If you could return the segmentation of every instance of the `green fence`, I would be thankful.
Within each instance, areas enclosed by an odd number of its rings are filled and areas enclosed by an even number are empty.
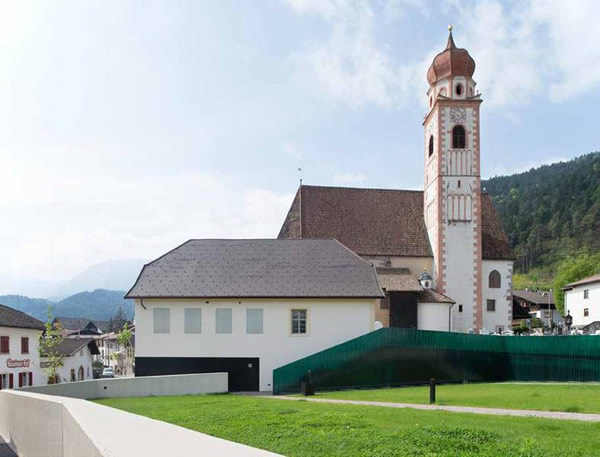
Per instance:
[[[441,382],[481,382],[514,380],[525,381],[600,381],[600,336],[579,336],[515,337],[424,331],[410,329],[384,328],[327,349],[274,370],[274,394],[299,392],[301,382],[305,380],[310,369],[313,384],[317,390],[348,388],[379,387],[424,383],[433,378]]]

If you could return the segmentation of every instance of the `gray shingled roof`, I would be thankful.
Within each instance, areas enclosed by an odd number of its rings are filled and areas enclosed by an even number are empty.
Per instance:
[[[383,294],[378,284],[374,267],[335,240],[302,239],[298,240],[224,240],[209,239],[205,240],[191,240],[144,266],[133,288],[126,294],[126,298],[235,298],[254,297],[269,298],[340,297],[382,298]]]
[[[44,326],[43,322],[15,309],[0,304],[0,327],[26,328],[29,329],[44,330]]]
[[[65,356],[69,356],[73,354],[85,346],[89,346],[90,352],[94,355],[98,355],[99,351],[95,339],[91,338],[64,338],[56,347],[56,352],[60,354]]]

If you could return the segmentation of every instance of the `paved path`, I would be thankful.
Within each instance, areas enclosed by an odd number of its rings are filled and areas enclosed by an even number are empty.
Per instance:
[[[17,457],[15,453],[10,448],[0,436],[0,457]]]
[[[577,413],[527,410],[456,406],[400,403],[348,400],[305,397],[272,396],[262,398],[267,398],[296,401],[304,400],[310,402],[374,406],[394,408],[406,408],[424,410],[438,410],[454,412],[479,414],[545,418],[563,420],[571,420],[591,422],[600,422],[600,414]]]

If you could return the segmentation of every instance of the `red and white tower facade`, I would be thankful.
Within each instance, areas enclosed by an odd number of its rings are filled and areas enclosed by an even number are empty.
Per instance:
[[[482,223],[480,167],[480,105],[482,101],[475,88],[477,83],[472,79],[475,69],[475,62],[466,49],[456,48],[450,27],[450,32],[446,48],[435,57],[427,73],[429,88],[427,93],[429,110],[424,120],[425,148],[424,217],[434,256],[434,282],[437,290],[453,298],[456,302],[452,314],[452,330],[462,332],[470,331],[479,332],[484,326],[483,308]]]

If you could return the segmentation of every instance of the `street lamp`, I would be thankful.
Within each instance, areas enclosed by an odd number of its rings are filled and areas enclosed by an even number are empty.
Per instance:
[[[570,311],[568,311],[566,316],[564,316],[564,323],[567,329],[567,334],[569,334],[569,330],[571,325],[572,325],[573,319],[571,315],[570,316]]]

